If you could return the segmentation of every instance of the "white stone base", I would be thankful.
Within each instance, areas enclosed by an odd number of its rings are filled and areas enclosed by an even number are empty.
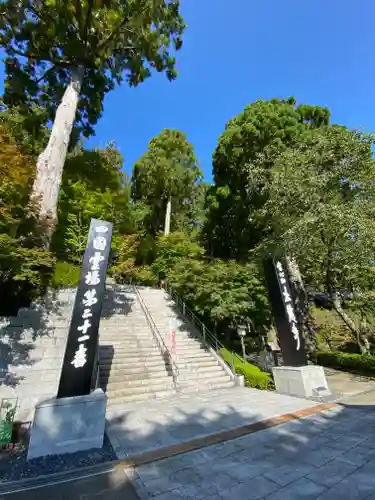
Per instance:
[[[317,397],[330,396],[331,394],[328,387],[323,367],[314,365],[306,365],[308,366],[294,367],[289,366],[275,367],[272,370],[277,392],[306,398],[309,397]]]
[[[100,388],[88,395],[58,399],[53,398],[36,405],[34,420],[32,425],[30,441],[28,451],[28,460],[38,457],[49,455],[70,453],[95,448],[101,448],[103,444],[105,424],[106,406],[106,395]]]

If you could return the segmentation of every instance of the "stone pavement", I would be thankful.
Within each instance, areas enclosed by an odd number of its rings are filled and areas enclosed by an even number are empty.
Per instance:
[[[48,485],[0,496],[0,500],[88,500],[92,498],[107,500],[261,500],[375,500],[375,392],[356,396],[326,411],[263,430],[235,439],[132,468],[119,464],[112,471],[101,474],[68,480],[64,483]],[[273,393],[273,404],[283,408],[263,410],[264,414],[269,416],[293,410],[291,402],[287,403]],[[245,400],[241,410],[239,401],[234,406],[243,417],[234,420],[234,424],[243,423],[246,411],[254,421],[259,413],[255,408],[251,411]],[[301,414],[301,400],[294,400],[295,415]],[[175,401],[175,413],[179,416],[183,404]],[[263,400],[259,395],[256,403],[260,407]],[[152,417],[152,407],[150,407],[150,420],[155,423]],[[307,406],[303,412],[314,411]],[[223,423],[229,418],[227,411]],[[143,440],[142,449],[148,444]],[[182,418],[179,425],[184,425]]]
[[[128,478],[123,469],[119,468],[103,474],[91,476],[64,482],[58,482],[23,490],[5,495],[0,495],[0,500],[89,500],[93,499],[98,500],[140,500],[130,479]]]
[[[336,370],[329,368],[325,368],[326,379],[329,387],[333,395],[338,396],[351,396],[366,391],[375,391],[375,379],[368,377],[346,372]]]
[[[217,445],[137,467],[132,471],[134,484],[141,499],[168,500],[250,500],[254,499],[271,500],[298,500],[302,499],[337,500],[350,500],[375,499],[375,428],[374,407],[370,403],[370,396],[365,396],[366,404],[362,404],[360,398],[350,404],[342,404],[330,410]],[[374,393],[371,401],[375,403]]]
[[[117,455],[120,459],[149,451],[187,442],[200,437],[212,435],[225,430],[234,429],[281,415],[316,406],[316,402],[291,397],[267,391],[239,387],[231,389],[223,389],[206,393],[194,393],[177,395],[174,399],[148,401],[144,403],[130,406],[128,410],[119,413],[113,412],[107,415],[107,434]]]

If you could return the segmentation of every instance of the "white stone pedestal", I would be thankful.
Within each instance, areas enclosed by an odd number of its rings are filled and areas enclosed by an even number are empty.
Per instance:
[[[53,398],[38,404],[35,408],[35,412],[28,451],[28,460],[38,457],[55,454],[73,453],[79,451],[95,448],[101,448],[103,444],[105,424],[106,406],[106,395],[100,388],[88,395],[58,399]]]
[[[323,367],[314,365],[305,365],[307,366],[295,367],[288,366],[276,367],[272,369],[277,392],[306,398],[311,397],[317,397],[330,396],[331,394],[328,387]]]

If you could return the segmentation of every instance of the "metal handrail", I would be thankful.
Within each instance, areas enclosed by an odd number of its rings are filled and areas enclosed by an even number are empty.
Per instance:
[[[146,305],[140,292],[135,284],[133,284],[134,289],[150,327],[153,334],[158,344],[160,349],[163,356],[167,356],[172,370],[173,382],[176,389],[178,381],[179,370],[170,352],[165,343],[155,322]]]
[[[235,367],[235,359],[237,359],[239,363],[243,363],[247,361],[239,357],[232,349],[231,354],[231,367],[227,362],[222,356],[219,349],[225,348],[224,344],[218,340],[217,336],[207,328],[203,322],[191,311],[179,295],[173,290],[171,286],[164,282],[161,286],[180,308],[181,311],[184,317],[185,316],[197,327],[198,331],[203,338],[204,342],[209,344],[215,349],[217,353],[229,367],[233,375],[236,376]]]

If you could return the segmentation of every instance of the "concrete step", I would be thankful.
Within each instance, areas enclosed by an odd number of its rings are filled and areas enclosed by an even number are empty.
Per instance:
[[[105,360],[100,360],[100,369],[106,370],[107,368],[114,370],[121,369],[125,370],[129,368],[130,370],[135,366],[152,368],[157,367],[161,368],[166,366],[164,361],[161,356],[160,358],[145,358],[142,360],[138,360],[138,362],[131,362],[127,359],[114,359],[112,360],[109,358]]]
[[[185,368],[179,366],[179,372],[181,376],[185,376],[189,377],[191,376],[202,377],[206,377],[208,378],[223,374],[227,375],[227,372],[218,364],[214,366],[201,367],[189,366]]]
[[[109,371],[108,373],[100,372],[100,381],[101,385],[107,385],[120,384],[124,384],[135,382],[142,383],[146,383],[152,380],[162,380],[173,375],[172,371],[163,370],[153,371],[154,370],[147,371],[145,370],[142,374],[136,373],[119,374],[117,371]]]
[[[111,366],[100,366],[100,373],[101,377],[104,377],[104,374],[110,373],[111,379],[115,380],[121,380],[128,377],[136,377],[140,378],[146,374],[147,375],[151,374],[157,377],[168,372],[168,370],[164,363],[163,364],[147,366],[143,365],[137,366],[128,365],[123,367],[117,365],[114,370],[110,370]]]
[[[145,333],[151,332],[150,326],[143,324],[134,324],[134,322],[126,322],[122,320],[117,322],[112,321],[106,323],[101,320],[100,325],[99,331],[102,331],[106,333],[111,333],[109,332],[118,333],[132,333],[139,332],[140,334]]]
[[[105,341],[129,341],[136,342],[147,341],[155,338],[150,331],[144,334],[140,335],[135,331],[133,332],[113,332],[109,333],[105,332],[100,332],[99,334],[100,340]]]
[[[133,353],[134,351],[147,352],[157,350],[160,352],[160,347],[155,343],[150,342],[148,345],[147,343],[129,344],[121,342],[109,342],[107,343],[101,343],[100,348],[104,353],[105,349],[109,351],[114,350],[119,353],[128,353],[126,352]]]
[[[223,370],[223,374],[211,374],[213,375],[208,377],[203,375],[203,377],[198,375],[186,376],[183,374],[178,377],[179,384],[188,386],[203,383],[203,384],[207,383],[212,384],[230,381],[232,380],[228,374],[226,374]]]
[[[167,384],[168,386],[173,382],[173,378],[166,373],[164,377],[156,378],[148,378],[131,380],[113,381],[110,376],[109,381],[105,383],[107,393],[111,393],[115,391],[122,391],[123,389],[134,388],[134,392],[138,392],[138,388],[141,388],[143,391],[143,387],[146,386],[151,390],[153,388],[159,388],[160,385]],[[101,386],[104,387],[104,384]]]
[[[105,349],[101,348],[99,352],[99,359],[106,359],[116,357],[121,357],[130,361],[145,357],[155,357],[157,358],[162,356],[160,349],[156,349],[148,350],[150,349],[142,350],[139,348],[135,350],[131,350],[123,347],[118,347],[111,349]]]
[[[128,397],[137,394],[148,394],[156,392],[162,392],[166,391],[173,390],[173,381],[163,381],[153,385],[146,385],[122,387],[119,389],[111,390],[106,390],[108,400],[112,400],[117,398]]]
[[[187,345],[176,343],[176,352],[183,352],[181,353],[190,352],[194,353],[199,352],[209,352],[208,348],[203,345],[198,343],[199,342],[191,342],[193,343]]]
[[[183,393],[200,392],[208,392],[212,390],[227,388],[234,387],[235,385],[234,381],[228,380],[229,381],[224,381],[213,383],[200,381],[199,384],[186,384],[183,382],[177,385],[178,391]]]
[[[100,330],[107,335],[111,333],[118,335],[123,335],[130,334],[139,336],[146,335],[152,333],[150,327],[145,325],[141,326],[131,324],[127,325],[120,323],[117,324],[107,325],[100,325]]]
[[[203,350],[199,352],[192,352],[188,351],[179,353],[177,351],[176,361],[180,360],[181,361],[191,362],[195,360],[203,360],[211,357],[212,355],[208,352]]]
[[[128,409],[128,403],[140,403],[149,400],[168,398],[173,397],[177,392],[173,389],[171,390],[157,391],[153,393],[146,393],[134,394],[126,396],[118,396],[114,398],[108,396],[107,403],[107,417],[111,415],[111,413],[117,412]]]

